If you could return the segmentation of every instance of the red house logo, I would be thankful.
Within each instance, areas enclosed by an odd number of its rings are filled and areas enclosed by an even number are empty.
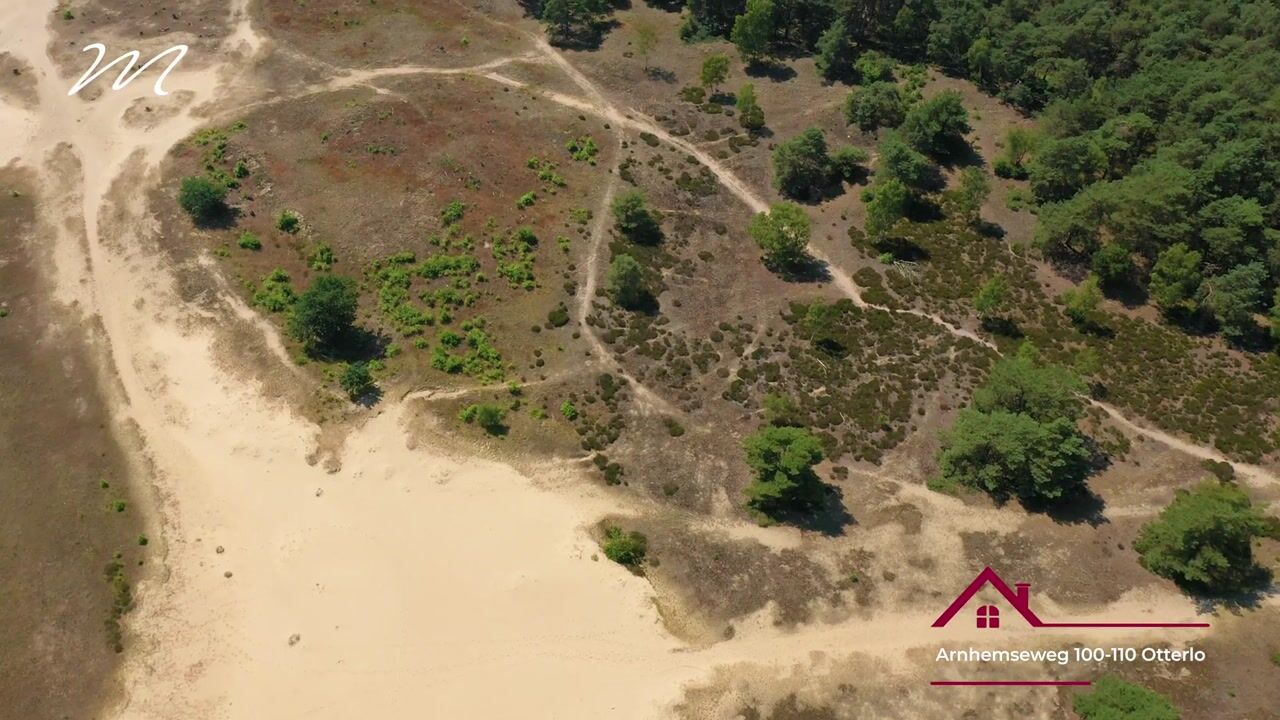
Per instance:
[[[945,626],[954,619],[984,586],[989,585],[1004,598],[1017,614],[1032,628],[1176,628],[1209,627],[1209,623],[1113,623],[1049,622],[1041,620],[1030,608],[1030,583],[1016,583],[1012,589],[991,567],[985,567],[933,623],[932,627],[939,628]],[[992,629],[1001,627],[1000,607],[992,604],[984,604],[977,607],[974,615],[976,628]]]

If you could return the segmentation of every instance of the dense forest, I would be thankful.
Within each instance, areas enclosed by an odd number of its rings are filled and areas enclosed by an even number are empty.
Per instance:
[[[746,62],[761,66],[799,55],[815,55],[817,70],[832,82],[863,83],[861,100],[851,101],[867,130],[901,123],[902,112],[879,112],[894,93],[883,77],[863,77],[885,54],[905,63],[926,63],[965,78],[1039,120],[1039,131],[1007,137],[1003,157],[992,159],[997,174],[1028,180],[1040,219],[1036,238],[1045,255],[1067,271],[1092,273],[1103,291],[1131,302],[1153,302],[1170,320],[1195,328],[1219,328],[1231,341],[1254,348],[1265,343],[1268,323],[1280,337],[1280,306],[1275,295],[1280,273],[1280,124],[1280,9],[1273,1],[1187,0],[1001,0],[686,0],[687,19],[680,33],[690,42],[718,36],[733,41]],[[608,8],[598,0],[549,0],[537,9],[556,33],[568,34]],[[1259,322],[1270,307],[1273,322]]]

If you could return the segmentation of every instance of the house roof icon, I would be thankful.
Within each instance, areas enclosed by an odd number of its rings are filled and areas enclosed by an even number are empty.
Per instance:
[[[1209,623],[1165,623],[1155,622],[1119,623],[1045,622],[1029,608],[1029,583],[1017,583],[1012,588],[989,566],[984,568],[974,579],[933,623],[931,627],[938,628],[946,626],[982,588],[988,584],[1006,600],[1023,618],[1033,628],[1173,628],[1210,627]]]
[[[1011,606],[1033,627],[1039,627],[1047,625],[1028,607],[1030,583],[1016,583],[1016,589],[1012,589],[990,566],[984,568],[939,617],[933,622],[932,627],[944,627],[984,586],[989,584],[1008,601]]]

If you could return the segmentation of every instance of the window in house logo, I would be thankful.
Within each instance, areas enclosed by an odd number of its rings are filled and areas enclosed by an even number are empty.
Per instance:
[[[980,590],[989,585],[1011,606],[1014,612],[1033,628],[1176,628],[1209,627],[1209,623],[1125,622],[1091,623],[1083,622],[1048,622],[1041,619],[1030,607],[1030,583],[1020,582],[1011,587],[991,567],[985,567],[933,623],[931,627],[938,628],[946,626],[958,615]],[[997,605],[988,603],[977,606],[972,616],[977,629],[997,629],[1001,627],[1001,608]]]

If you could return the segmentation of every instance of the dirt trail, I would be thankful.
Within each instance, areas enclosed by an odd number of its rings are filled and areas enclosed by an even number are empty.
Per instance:
[[[314,446],[315,428],[227,374],[213,350],[211,321],[181,306],[168,268],[148,248],[145,189],[167,150],[211,119],[196,111],[198,101],[239,108],[258,99],[235,94],[257,54],[270,48],[248,23],[247,0],[236,0],[236,29],[222,57],[203,69],[177,68],[168,83],[176,113],[147,129],[131,128],[120,119],[150,89],[138,84],[88,102],[64,96],[67,83],[46,55],[54,2],[13,4],[0,11],[0,25],[21,38],[9,48],[36,68],[40,105],[35,111],[0,105],[0,129],[14,132],[15,161],[40,169],[52,194],[73,204],[47,208],[62,231],[56,246],[62,295],[103,321],[111,360],[129,401],[118,411],[137,423],[156,469],[156,490],[167,549],[166,573],[140,585],[126,664],[127,700],[111,715],[142,720],[179,718],[526,717],[534,707],[544,716],[653,718],[678,697],[680,688],[724,663],[762,660],[784,666],[809,661],[814,652],[893,654],[946,639],[977,639],[971,630],[932,632],[925,614],[904,611],[784,634],[761,617],[733,639],[702,651],[685,651],[661,626],[646,583],[609,563],[591,561],[597,547],[582,528],[617,508],[615,497],[570,481],[553,492],[541,490],[506,466],[478,461],[460,462],[404,444],[407,404],[389,405],[349,439],[341,472],[331,474],[304,461]],[[1192,618],[1196,608],[1179,594],[1125,597],[1092,616]],[[588,84],[582,88],[596,100],[574,100],[619,124],[662,132],[651,121],[627,119]],[[754,210],[764,203],[710,158],[704,160]],[[78,162],[75,177],[63,172],[68,157]]]
[[[620,125],[648,133],[694,157],[714,174],[721,184],[754,212],[768,212],[769,205],[732,171],[700,148],[667,132],[654,121],[633,109],[628,109],[625,113],[605,97],[593,83],[544,40],[537,40],[540,49],[593,98],[589,101],[550,92],[544,94],[556,102],[592,112]],[[1258,484],[1280,484],[1280,477],[1264,468],[1231,460],[1211,448],[1206,448],[1135,422],[1117,408],[1108,404],[1091,401],[1123,426],[1136,433],[1199,458],[1228,462],[1243,476]],[[956,325],[936,314],[915,309],[892,308],[868,302],[863,298],[860,287],[816,246],[809,245],[808,252],[826,267],[835,286],[858,307],[922,317],[938,325],[954,336],[968,339],[995,350],[996,344],[974,332]]]

